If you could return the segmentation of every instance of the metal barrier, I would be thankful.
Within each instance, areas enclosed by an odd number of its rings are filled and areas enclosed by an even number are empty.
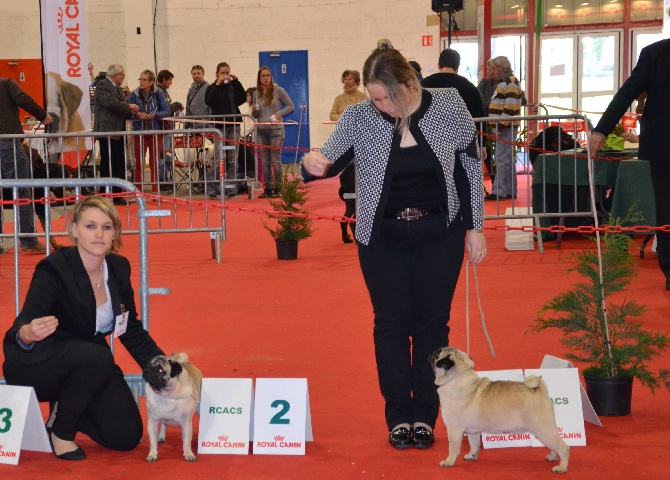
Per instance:
[[[157,199],[159,206],[173,198],[186,196],[188,200],[205,199],[208,191],[225,192],[224,180],[211,172],[215,165],[220,165],[223,150],[219,131],[213,128],[200,129],[186,129],[115,132],[94,132],[63,134],[37,133],[18,135],[0,135],[0,141],[13,141],[16,148],[20,148],[24,138],[32,146],[41,147],[46,162],[46,178],[77,178],[75,182],[62,187],[71,190],[85,179],[98,177],[100,165],[94,154],[94,141],[107,142],[110,136],[124,137],[124,161],[127,180],[134,183],[140,190],[158,193],[161,188],[165,189]],[[195,225],[193,217],[193,206],[189,203],[187,220],[182,219],[182,211],[176,207],[172,209],[171,226],[166,226],[160,217],[147,233],[208,232],[216,244],[215,256],[219,262],[221,257],[220,244],[226,239],[225,218],[225,209],[214,207],[225,203],[226,195],[220,195],[220,199],[215,204],[213,198],[209,198],[210,206],[205,203],[205,225]],[[154,164],[149,166],[157,173],[161,168],[161,157],[167,152],[166,162],[168,179],[163,182],[146,181],[144,168],[139,169],[141,176],[137,179],[133,149],[128,145],[137,143],[140,151],[145,151],[150,142],[155,154],[151,160]],[[125,217],[124,228],[127,233],[138,233],[131,225],[129,212]],[[52,231],[49,223],[43,226],[53,237],[66,236],[66,231]],[[98,188],[85,186],[81,193],[88,195],[95,193]],[[39,148],[36,154],[30,151],[29,158],[31,164],[40,152]],[[205,155],[205,145],[211,145],[211,155]],[[47,203],[44,209],[56,208]],[[75,152],[66,152],[66,148],[74,148]],[[113,171],[110,158],[109,171]],[[35,173],[31,165],[31,176]]]
[[[511,214],[501,211],[501,199],[496,200],[496,211],[494,215],[486,215],[484,220],[532,219],[536,228],[548,227],[552,219],[558,218],[561,223],[567,218],[578,217],[588,217],[593,219],[593,223],[598,226],[599,214],[603,213],[598,207],[595,199],[597,187],[608,187],[605,177],[596,185],[594,181],[594,163],[588,148],[578,150],[563,148],[559,142],[555,148],[543,134],[537,147],[530,147],[530,139],[510,138],[501,138],[491,135],[493,141],[499,144],[506,143],[514,148],[513,176],[518,180],[525,176],[525,182],[518,181],[525,189],[525,194],[511,199]],[[562,115],[558,116],[528,116],[475,118],[475,122],[482,122],[497,127],[503,122],[513,120],[525,123],[536,122],[540,133],[550,126],[556,126],[562,129],[576,139],[581,131],[580,125],[589,125],[588,119],[582,115]],[[539,251],[543,252],[542,235],[538,232],[537,238]],[[533,151],[538,154],[535,162],[530,162],[530,155]],[[480,132],[480,146],[487,134]]]
[[[254,200],[256,187],[259,180],[259,146],[256,142],[256,128],[252,130],[251,138],[243,138],[240,131],[242,126],[247,122],[256,123],[255,119],[247,114],[226,114],[228,115],[182,116],[165,118],[164,121],[173,121],[175,128],[179,127],[188,131],[192,128],[215,128],[218,132],[218,136],[221,141],[221,158],[227,158],[224,163],[226,175],[225,184],[236,189],[246,185],[249,198]]]
[[[137,207],[137,211],[139,243],[139,271],[140,283],[138,291],[140,302],[140,315],[145,329],[149,331],[150,319],[148,298],[150,294],[170,294],[170,289],[166,287],[150,288],[148,282],[148,244],[147,237],[149,232],[147,218],[171,215],[169,210],[146,210],[146,200],[141,196],[134,196]],[[126,181],[114,178],[93,179],[0,179],[0,187],[12,189],[14,196],[17,197],[19,189],[26,188],[43,188],[45,192],[52,188],[72,188],[75,192],[74,196],[80,196],[83,188],[98,189],[116,187],[129,192],[138,192],[137,188],[132,184]],[[15,227],[13,234],[2,235],[13,237],[15,243],[14,254],[14,284],[15,313],[16,317],[20,312],[19,258],[18,249],[19,238],[28,234],[18,232]],[[144,395],[144,387],[141,375],[137,374],[130,374],[125,377],[139,404],[139,395]],[[13,206],[14,225],[18,225],[18,203]],[[50,251],[49,239],[50,233],[48,229],[45,234],[47,239],[47,256]],[[50,218],[50,208],[47,202],[46,214],[48,225]],[[113,337],[110,337],[110,346],[113,353],[114,347]],[[0,379],[0,383],[4,383],[4,379]]]

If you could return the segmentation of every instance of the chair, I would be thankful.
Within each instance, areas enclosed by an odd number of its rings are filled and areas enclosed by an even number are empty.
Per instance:
[[[176,190],[186,184],[191,191],[200,193],[204,193],[204,184],[206,173],[206,169],[205,152],[208,147],[202,135],[193,135],[185,134],[175,136],[170,149],[166,150],[165,154],[166,164],[172,164],[167,167],[168,181],[174,184]]]

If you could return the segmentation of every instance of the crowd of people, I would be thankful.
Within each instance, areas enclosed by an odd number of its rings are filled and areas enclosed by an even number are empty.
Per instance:
[[[240,141],[249,141],[254,129],[260,143],[274,148],[261,150],[262,176],[265,180],[264,191],[260,198],[276,196],[276,183],[282,175],[281,150],[284,139],[283,117],[293,111],[293,103],[284,89],[275,83],[269,67],[262,67],[258,73],[256,87],[246,90],[227,62],[220,62],[216,67],[216,79],[212,84],[205,79],[205,68],[195,64],[191,69],[192,82],[187,93],[185,103],[173,102],[168,92],[175,75],[167,70],[160,70],[156,76],[151,70],[144,70],[139,77],[140,86],[132,92],[119,86],[126,75],[121,65],[110,65],[106,76],[95,80],[94,115],[94,132],[122,131],[121,123],[132,119],[134,131],[171,129],[174,125],[161,119],[184,114],[186,128],[215,126],[220,132],[224,147],[221,161],[225,163],[226,179],[235,179],[250,166],[254,168],[254,163],[240,165]],[[170,138],[156,133],[134,137],[134,151],[136,160],[148,154],[153,191],[170,189],[165,183],[168,177],[166,151],[170,149]],[[125,162],[120,138],[104,137],[101,141],[101,174],[125,179]],[[211,164],[208,169],[211,182],[206,193],[211,199],[223,194],[234,196],[238,191],[221,192],[218,181],[220,177],[220,164]],[[144,161],[136,161],[135,182],[143,182]],[[247,155],[241,156],[248,162]],[[119,204],[124,200],[117,197]]]

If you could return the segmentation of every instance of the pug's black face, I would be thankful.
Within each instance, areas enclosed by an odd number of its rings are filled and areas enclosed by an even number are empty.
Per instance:
[[[182,366],[178,363],[170,360],[165,356],[159,356],[152,359],[143,371],[142,375],[147,384],[156,392],[159,392],[165,388],[171,379],[178,376],[182,371]]]
[[[453,367],[455,363],[452,357],[453,353],[448,348],[441,348],[435,351],[431,356],[429,360],[430,363],[433,368],[441,368],[447,371]]]

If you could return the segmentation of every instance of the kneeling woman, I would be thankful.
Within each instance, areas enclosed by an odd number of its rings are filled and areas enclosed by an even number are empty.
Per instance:
[[[117,450],[132,450],[141,440],[143,427],[139,409],[119,367],[115,362],[106,337],[114,332],[142,369],[154,356],[163,354],[138,318],[130,276],[130,264],[126,258],[113,253],[121,247],[121,223],[118,213],[111,202],[101,197],[90,197],[78,203],[73,211],[69,234],[76,246],[61,248],[37,264],[21,313],[5,335],[3,372],[8,385],[33,386],[39,401],[49,401],[53,407],[47,426],[53,450],[58,458],[68,460],[82,460],[87,455],[74,441],[77,433],[82,432],[104,447]]]

